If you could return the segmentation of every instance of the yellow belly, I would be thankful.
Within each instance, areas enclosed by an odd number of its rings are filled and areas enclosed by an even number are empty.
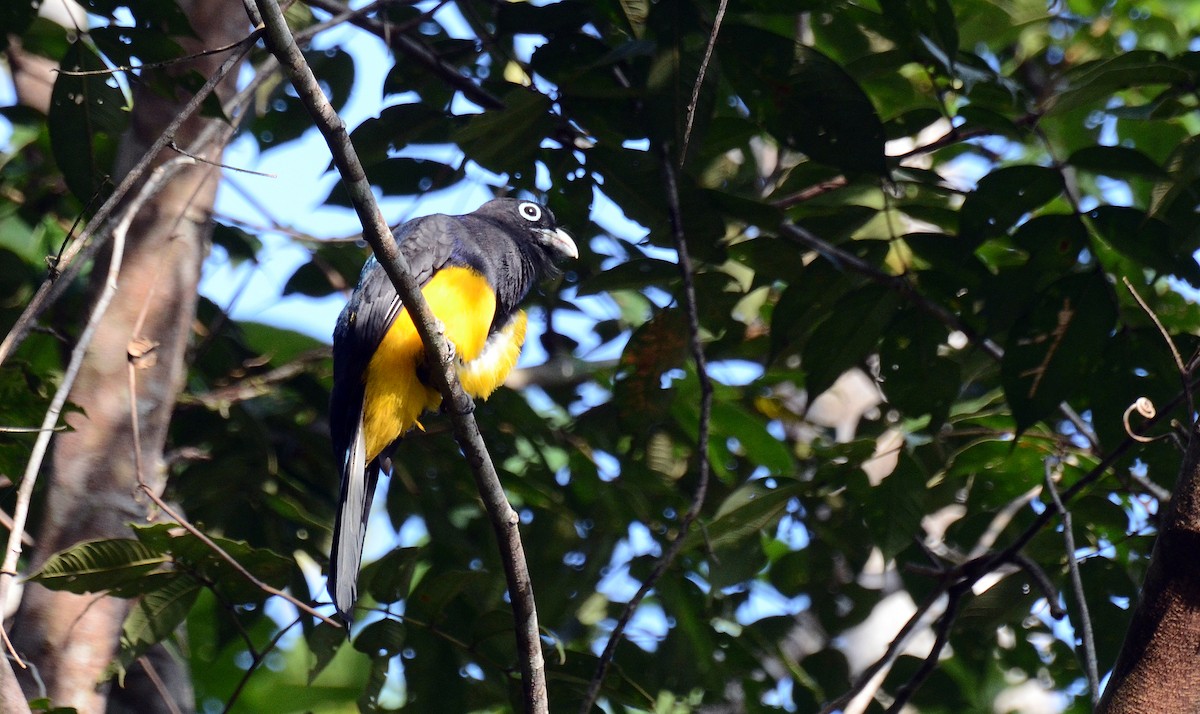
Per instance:
[[[458,373],[465,392],[475,398],[487,398],[505,379],[517,361],[526,332],[526,315],[520,311],[506,327],[490,338],[488,334],[496,309],[494,294],[484,277],[469,268],[446,268],[437,272],[421,290],[433,312],[444,325],[446,337],[454,344],[459,363]],[[418,378],[418,367],[424,360],[424,349],[408,311],[402,309],[373,356],[364,375],[365,384],[363,422],[367,461],[373,460],[387,446],[414,426],[424,411],[437,409],[442,399],[436,389],[422,384]]]

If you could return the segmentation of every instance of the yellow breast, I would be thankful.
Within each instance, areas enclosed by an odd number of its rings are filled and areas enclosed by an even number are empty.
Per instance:
[[[527,320],[524,312],[518,312],[505,327],[488,337],[496,309],[495,295],[484,277],[471,269],[455,267],[439,270],[421,290],[431,309],[445,327],[445,335],[454,345],[459,362],[458,373],[465,392],[472,397],[487,398],[505,379],[517,361],[525,337]],[[424,349],[408,311],[402,309],[373,356],[364,375],[365,385],[363,421],[367,461],[373,460],[387,446],[414,426],[424,411],[437,409],[442,399],[436,389],[421,383],[417,371],[424,359]]]

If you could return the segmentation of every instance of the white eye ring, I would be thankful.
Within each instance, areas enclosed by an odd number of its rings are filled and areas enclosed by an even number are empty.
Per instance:
[[[521,217],[531,222],[535,222],[541,219],[542,215],[542,208],[537,204],[529,202],[524,202],[518,205],[518,212]]]

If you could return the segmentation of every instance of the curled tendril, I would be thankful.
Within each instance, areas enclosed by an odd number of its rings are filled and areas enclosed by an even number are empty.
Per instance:
[[[1154,437],[1143,436],[1136,433],[1131,426],[1129,419],[1131,414],[1135,411],[1142,417],[1146,419],[1153,419],[1157,414],[1156,408],[1151,400],[1145,397],[1139,397],[1126,409],[1123,415],[1123,422],[1126,433],[1131,438],[1140,443],[1151,443],[1170,436],[1168,434],[1164,434]]]

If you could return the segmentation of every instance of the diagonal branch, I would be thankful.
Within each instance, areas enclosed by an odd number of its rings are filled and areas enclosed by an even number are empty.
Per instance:
[[[1045,484],[1055,510],[1061,516],[1064,543],[1071,583],[1079,610],[1079,622],[1072,622],[1080,632],[1083,648],[1083,657],[1092,703],[1095,704],[1099,701],[1100,683],[1092,624],[1084,588],[1081,577],[1076,550],[1071,513],[1066,507],[1059,495],[1054,481],[1052,461],[1048,458],[1045,463]]]
[[[681,520],[677,534],[634,595],[625,606],[603,650],[579,711],[583,714],[589,714],[598,697],[609,667],[615,656],[615,651],[633,615],[645,597],[671,565],[682,550],[688,533],[699,515],[705,500],[710,474],[708,448],[713,389],[701,340],[697,301],[694,283],[694,270],[685,239],[674,166],[667,149],[663,146],[662,161],[672,236],[678,257],[678,265],[683,285],[683,301],[688,321],[688,344],[695,365],[701,392],[697,436],[698,478],[690,507]]]
[[[428,363],[438,365],[431,373],[450,414],[457,440],[471,468],[500,545],[514,614],[526,712],[548,713],[545,672],[534,596],[518,528],[519,518],[507,500],[473,414],[474,405],[459,383],[453,364],[452,351],[379,210],[361,164],[351,144],[345,125],[326,99],[290,33],[276,0],[255,0],[265,22],[267,46],[278,59],[328,145],[364,229],[364,235],[411,315],[425,347]]]
[[[505,107],[504,102],[476,84],[469,78],[461,74],[457,68],[446,62],[424,44],[403,33],[394,32],[387,23],[367,17],[356,16],[350,20],[354,25],[377,36],[394,49],[398,51],[454,89],[462,92],[464,97],[486,109],[501,109]],[[337,0],[306,0],[309,6],[337,15],[346,13],[350,10],[346,4]]]

